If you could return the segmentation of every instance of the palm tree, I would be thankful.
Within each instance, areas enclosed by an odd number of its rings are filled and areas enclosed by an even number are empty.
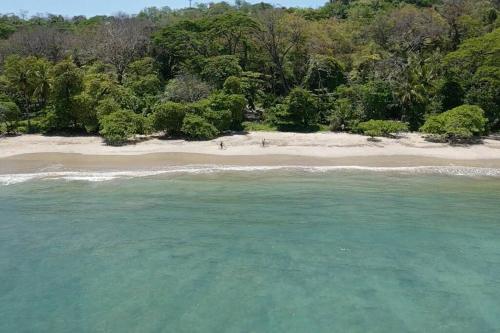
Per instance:
[[[32,79],[32,94],[31,98],[33,107],[31,111],[33,113],[37,112],[44,108],[50,95],[51,89],[50,64],[45,62],[40,62],[38,65],[29,70],[29,74]]]
[[[410,128],[415,129],[421,124],[425,110],[425,105],[429,102],[429,97],[435,88],[436,69],[434,65],[435,61],[434,56],[427,59],[422,59],[413,53],[409,55],[406,65],[400,75],[395,88],[394,94],[398,103],[402,110],[402,121],[410,123]]]
[[[32,126],[30,120],[35,114],[46,106],[50,93],[51,88],[50,71],[50,64],[48,61],[34,57],[21,58],[19,57],[12,57],[5,62],[4,79],[7,90],[12,99],[14,100],[21,110],[24,118],[28,120],[28,127]]]

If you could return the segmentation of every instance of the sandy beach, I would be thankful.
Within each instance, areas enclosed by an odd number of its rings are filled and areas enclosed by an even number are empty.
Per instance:
[[[0,173],[19,173],[53,169],[104,170],[126,170],[160,168],[165,166],[204,165],[273,166],[280,165],[323,166],[366,166],[389,167],[416,166],[456,166],[500,168],[500,141],[493,138],[485,139],[482,144],[452,146],[448,144],[428,142],[418,134],[410,133],[398,139],[383,138],[375,142],[367,140],[365,136],[341,133],[314,133],[250,132],[251,133],[226,136],[210,141],[165,140],[154,138],[126,146],[114,147],[105,145],[100,137],[87,136],[69,137],[30,135],[0,138]],[[224,144],[224,149],[219,149],[221,140]],[[266,147],[261,145],[263,139],[266,139]]]

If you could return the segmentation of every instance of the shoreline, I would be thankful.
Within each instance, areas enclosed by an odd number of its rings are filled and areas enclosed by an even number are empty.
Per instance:
[[[446,166],[500,169],[500,141],[486,138],[483,144],[467,146],[451,146],[447,144],[427,142],[419,134],[411,133],[399,139],[382,138],[379,142],[369,142],[364,136],[341,133],[315,133],[251,132],[247,134],[240,134],[222,137],[211,141],[194,141],[152,139],[132,145],[117,147],[106,146],[99,137],[55,137],[36,135],[27,135],[0,139],[0,174],[16,174],[51,171],[116,171],[155,170],[183,166],[237,166],[262,167],[267,166],[326,167],[419,167]],[[260,144],[264,137],[269,144],[264,149]],[[224,142],[226,149],[222,150],[217,146],[220,141]]]
[[[305,158],[298,156],[221,156],[194,154],[182,154],[171,153],[125,156],[119,156],[64,154],[42,154],[19,155],[9,158],[0,159],[0,186],[16,184],[34,180],[56,180],[98,182],[125,179],[173,175],[176,176],[193,174],[265,172],[292,172],[299,178],[303,173],[348,172],[379,172],[397,175],[434,175],[500,178],[500,160],[463,161],[429,158],[425,159],[413,156],[397,156],[377,158],[343,158],[331,159]]]
[[[65,153],[36,153],[19,155],[4,158],[0,158],[0,175],[61,172],[75,171],[82,172],[119,172],[146,171],[179,170],[185,167],[190,168],[220,169],[234,167],[253,169],[278,168],[330,168],[374,168],[398,169],[409,168],[454,167],[471,168],[498,169],[500,174],[500,159],[464,160],[457,160],[407,155],[381,156],[359,156],[336,158],[309,157],[288,155],[239,155],[225,156],[204,154],[182,153],[156,153],[141,155],[89,155]]]

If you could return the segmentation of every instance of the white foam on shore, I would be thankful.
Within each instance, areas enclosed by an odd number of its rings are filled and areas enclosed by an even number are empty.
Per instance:
[[[319,172],[344,171],[352,170],[357,171],[380,172],[394,172],[402,174],[433,174],[457,176],[482,177],[500,177],[500,169],[492,168],[465,167],[459,166],[428,166],[406,167],[379,167],[357,166],[252,166],[197,165],[195,166],[171,167],[165,169],[155,170],[119,171],[105,171],[101,172],[83,171],[57,171],[17,174],[4,174],[0,175],[0,185],[10,185],[35,180],[56,180],[79,181],[98,182],[109,181],[115,179],[127,179],[141,177],[147,177],[168,174],[204,174],[222,172],[257,172],[283,170],[288,171]]]

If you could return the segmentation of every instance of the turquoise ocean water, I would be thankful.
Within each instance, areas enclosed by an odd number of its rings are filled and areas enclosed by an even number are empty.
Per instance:
[[[500,332],[500,178],[391,172],[347,171],[313,172],[284,170],[253,172],[224,172],[205,174],[172,174],[138,178],[116,179],[99,182],[35,179],[21,183],[0,186],[0,332]]]

